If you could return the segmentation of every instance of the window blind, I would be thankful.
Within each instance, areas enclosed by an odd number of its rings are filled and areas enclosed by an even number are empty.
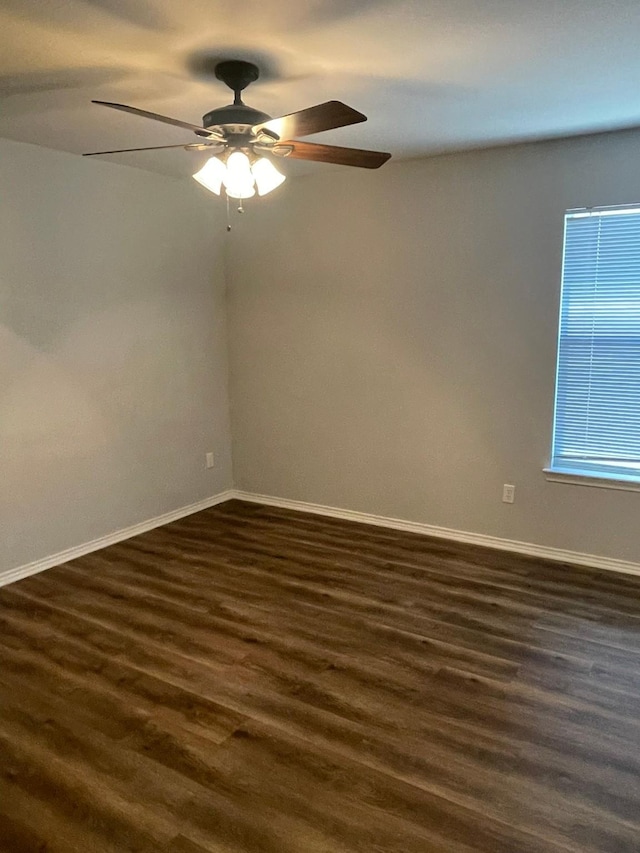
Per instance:
[[[624,479],[640,479],[640,206],[566,212],[565,231],[552,463],[552,470]]]

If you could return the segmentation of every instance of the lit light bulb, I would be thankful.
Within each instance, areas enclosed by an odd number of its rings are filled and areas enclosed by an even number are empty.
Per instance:
[[[263,196],[275,189],[284,182],[285,176],[277,170],[275,166],[267,158],[263,157],[256,161],[251,168],[252,173],[256,184],[259,195]]]
[[[240,151],[233,151],[226,160],[226,170],[222,180],[228,195],[234,198],[247,198],[252,197],[255,193],[253,176],[251,172],[250,161],[246,154]]]
[[[226,174],[223,180],[226,187],[228,182],[233,183],[243,182],[246,180],[252,181],[250,163],[249,159],[245,153],[241,151],[234,151],[228,157],[226,163]]]
[[[220,196],[222,182],[226,173],[226,169],[224,164],[218,157],[214,156],[207,160],[201,169],[193,175],[193,178],[206,188]]]

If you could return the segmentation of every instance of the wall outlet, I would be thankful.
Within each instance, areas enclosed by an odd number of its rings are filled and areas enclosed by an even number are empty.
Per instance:
[[[214,453],[212,452],[207,452],[205,456],[206,464],[206,469],[210,469],[214,467]]]
[[[503,484],[502,501],[506,503],[513,504],[515,500],[515,485],[511,484]]]

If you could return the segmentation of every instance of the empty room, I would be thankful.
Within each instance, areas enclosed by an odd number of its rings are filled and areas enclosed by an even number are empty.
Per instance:
[[[271,2],[214,0],[2,0],[0,24],[0,853],[638,853],[640,849],[640,95],[640,4],[635,0],[313,0]]]

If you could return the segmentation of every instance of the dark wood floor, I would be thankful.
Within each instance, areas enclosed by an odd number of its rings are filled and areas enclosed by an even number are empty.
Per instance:
[[[11,853],[161,851],[184,853],[433,853],[440,851],[502,853],[640,851],[640,580],[568,567],[357,524],[232,501],[0,590],[0,849]]]

